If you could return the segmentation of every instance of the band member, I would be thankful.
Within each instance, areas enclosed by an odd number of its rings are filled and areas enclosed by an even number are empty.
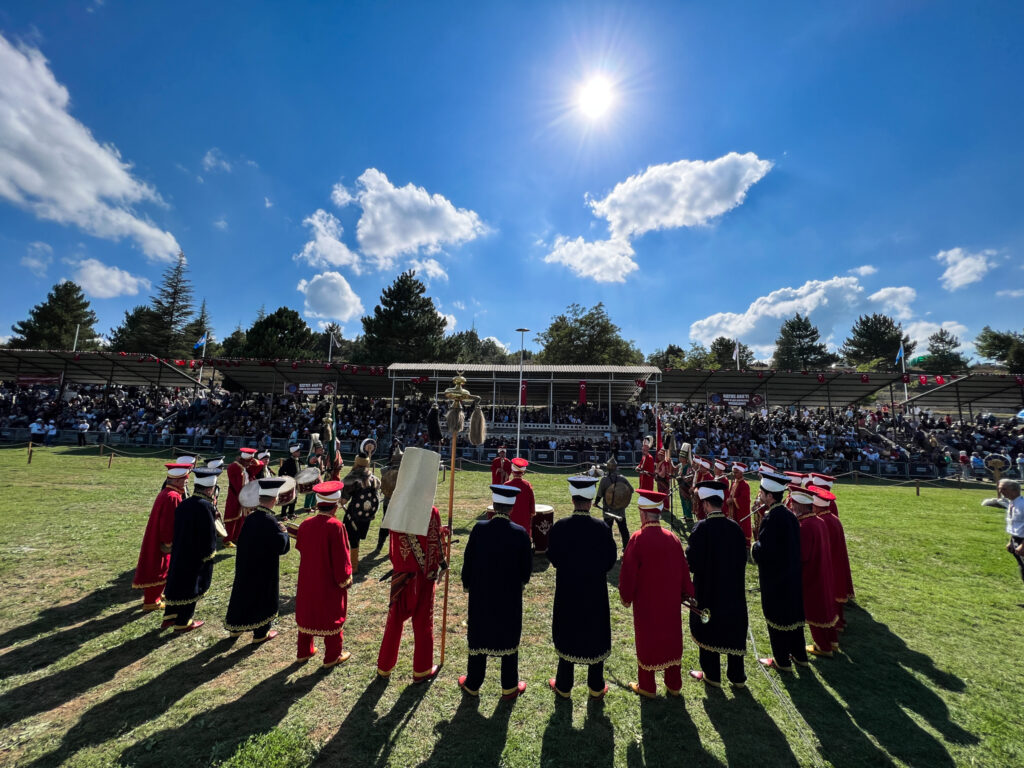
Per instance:
[[[665,449],[659,449],[656,453],[656,459],[654,471],[656,488],[659,492],[666,494],[666,509],[670,508],[671,502],[670,487],[672,478],[675,476],[675,466],[672,461],[671,457]]]
[[[602,511],[604,523],[611,531],[613,524],[617,524],[624,553],[630,539],[630,534],[627,524],[626,510],[633,495],[633,488],[627,479],[619,474],[617,462],[614,456],[610,456],[604,466],[605,473],[601,479],[597,492],[597,499],[602,503],[594,505]]]
[[[597,490],[597,477],[575,476],[568,479],[574,514],[558,521],[551,530],[547,555],[556,572],[555,591],[552,619],[552,639],[559,658],[556,677],[549,679],[549,685],[558,696],[568,698],[574,683],[574,664],[588,665],[587,683],[591,698],[603,698],[608,689],[604,679],[604,663],[611,651],[611,625],[606,576],[617,560],[617,550],[610,528],[598,519],[591,517],[590,509]]]
[[[260,642],[272,639],[279,633],[271,628],[271,624],[278,614],[279,590],[279,559],[290,549],[290,539],[284,526],[277,520],[273,510],[279,491],[286,481],[281,478],[260,479],[258,505],[244,520],[236,545],[238,550],[235,560],[235,572],[225,624],[232,636],[237,637],[247,631],[252,631],[254,640]]]
[[[227,467],[228,491],[224,511],[224,524],[228,533],[228,547],[233,547],[238,538],[243,522],[243,515],[241,506],[238,500],[238,494],[247,483],[255,477],[250,472],[256,470],[255,459],[256,448],[241,447],[239,451],[239,458]]]
[[[834,503],[835,495],[830,491],[816,485],[809,485],[808,490],[813,494],[812,501],[815,513],[825,522],[828,534],[833,576],[833,589],[838,615],[836,632],[844,632],[846,624],[844,607],[846,603],[855,597],[844,528],[836,515],[830,511],[830,504]]]
[[[679,462],[676,473],[681,510],[686,524],[692,526],[694,521],[693,514],[693,504],[691,496],[692,484],[691,474],[693,469],[691,443],[682,443],[679,452]]]
[[[386,517],[392,495],[396,487],[397,479],[403,455],[403,449],[400,441],[395,439],[392,446],[392,450],[387,467],[382,471],[380,481],[380,493],[382,500],[382,511]],[[381,521],[378,532],[378,538],[374,553],[378,553],[389,536],[389,531]]]
[[[492,484],[498,485],[505,484],[510,478],[512,470],[511,462],[506,456],[506,446],[502,445],[498,449],[497,455],[491,463]]]
[[[825,522],[815,515],[813,505],[813,496],[802,486],[793,483],[789,487],[790,506],[799,521],[802,558],[801,568],[803,591],[804,614],[814,643],[805,647],[807,651],[817,656],[831,657],[838,644],[835,627],[838,621],[838,611],[834,593],[834,580],[828,531]]]
[[[511,522],[523,527],[532,541],[532,523],[536,510],[535,498],[532,484],[524,478],[529,462],[521,458],[511,459],[512,477],[505,484],[518,488],[520,492],[516,496],[514,505],[510,515]]]
[[[172,459],[173,463],[179,463],[192,465],[193,470],[201,461],[201,455],[191,452],[178,450],[175,455],[175,458]],[[189,497],[190,493],[188,482],[187,476],[182,491],[182,496],[184,500]]]
[[[518,679],[518,656],[522,627],[522,593],[532,573],[532,554],[529,536],[523,527],[510,521],[510,515],[520,488],[507,485],[491,485],[494,514],[490,520],[479,521],[473,526],[465,549],[461,578],[463,586],[469,595],[467,629],[468,652],[467,673],[459,677],[459,685],[466,694],[477,696],[485,678],[488,655],[500,657],[502,698],[511,701],[525,692],[526,683]]]
[[[343,651],[343,626],[346,619],[348,589],[352,583],[352,572],[346,528],[335,516],[342,496],[343,483],[336,481],[318,484],[314,488],[317,498],[316,514],[303,521],[295,533],[295,547],[301,553],[295,601],[295,619],[298,632],[297,661],[306,661],[317,653],[313,637],[323,637],[325,648],[323,667],[328,668],[346,662],[351,656],[351,652]]]
[[[641,491],[654,489],[654,475],[655,465],[654,458],[650,453],[650,447],[653,441],[651,437],[647,435],[644,439],[642,446],[642,455],[638,464],[635,468],[639,475],[638,483],[640,492]]]
[[[696,491],[696,486],[703,482],[713,481],[714,477],[712,471],[713,464],[711,460],[703,457],[694,457],[695,474],[692,480],[690,496],[697,522],[702,520],[703,509]]]
[[[143,590],[143,611],[153,611],[164,608],[163,593],[167,578],[174,535],[174,524],[175,510],[181,502],[186,479],[192,468],[191,464],[174,462],[165,464],[166,474],[164,486],[157,495],[148,519],[131,588]]]
[[[311,441],[310,452],[307,457],[306,466],[311,467],[316,469],[320,476],[317,480],[318,484],[322,478],[327,465],[327,460],[324,454],[324,444],[320,441],[318,432],[311,434]],[[304,508],[313,509],[316,503],[316,494],[312,492],[308,492],[304,499]]]
[[[743,474],[748,470],[747,465],[739,462],[734,462],[732,466],[732,481],[728,490],[728,500],[723,508],[726,516],[738,523],[744,535],[747,550],[749,551],[752,538],[750,488]]]
[[[619,582],[620,599],[626,607],[632,606],[639,681],[629,683],[630,689],[643,697],[654,698],[657,690],[655,671],[664,670],[664,679],[670,695],[679,696],[682,688],[681,667],[683,648],[681,612],[680,604],[694,598],[694,589],[681,543],[672,531],[662,527],[660,519],[665,495],[654,491],[638,491],[638,503],[642,526],[631,538],[629,546],[623,556]]]
[[[267,449],[258,452],[256,455],[256,460],[259,464],[259,466],[252,475],[253,479],[259,479],[273,477],[273,474],[269,467],[271,454],[271,450]]]
[[[277,474],[278,477],[294,477],[299,473],[298,460],[298,455],[301,449],[301,444],[293,444],[288,446],[289,455],[281,461],[281,465]],[[280,513],[282,517],[293,517],[295,514],[296,503],[297,499],[293,499],[289,504],[282,505]]]
[[[691,611],[689,619],[691,636],[699,648],[700,671],[692,670],[689,675],[714,687],[721,687],[721,654],[727,654],[727,679],[735,687],[745,687],[746,676],[743,662],[746,646],[748,620],[746,602],[745,570],[747,555],[742,531],[736,522],[726,517],[723,511],[725,483],[715,481],[701,483],[697,489],[700,502],[704,507],[705,519],[695,527],[689,539],[686,556],[694,582],[697,605],[708,612],[708,622],[704,622],[699,614]]]
[[[810,473],[808,485],[814,485],[825,489],[835,494],[834,483],[836,482],[834,477],[818,473]],[[839,517],[835,497],[829,501],[828,507],[830,512],[837,518]]]
[[[788,485],[788,477],[775,472],[760,471],[760,488],[757,503],[766,510],[759,527],[757,539],[753,544],[751,554],[754,562],[758,565],[762,607],[766,622],[773,656],[759,659],[761,664],[792,673],[791,658],[800,666],[808,666],[803,630],[804,618],[801,566],[802,561],[800,525],[795,516],[783,502],[783,495]]]
[[[176,507],[174,518],[174,535],[167,580],[165,601],[166,605],[162,628],[173,626],[177,633],[189,632],[203,625],[203,620],[193,620],[196,605],[209,589],[212,580],[213,562],[218,542],[214,521],[216,514],[217,481],[222,469],[196,468],[194,472],[194,494]]]
[[[345,508],[346,512],[343,521],[347,531],[353,572],[358,574],[359,566],[359,551],[360,543],[366,536],[370,525],[376,514],[379,504],[379,495],[380,481],[373,473],[371,462],[376,446],[376,440],[368,438],[362,441],[352,469],[344,479],[342,497],[346,503]]]

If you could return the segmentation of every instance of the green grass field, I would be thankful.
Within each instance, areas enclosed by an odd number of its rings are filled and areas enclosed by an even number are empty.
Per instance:
[[[376,680],[375,661],[387,607],[386,556],[371,556],[377,526],[363,549],[363,571],[351,593],[344,645],[355,654],[350,662],[325,674],[317,662],[297,666],[293,606],[297,553],[282,559],[281,636],[265,646],[227,640],[222,624],[233,573],[233,555],[218,555],[213,588],[196,613],[207,625],[181,638],[158,632],[160,616],[142,614],[140,594],[129,589],[142,532],[163,472],[159,458],[116,458],[111,469],[94,448],[38,450],[28,466],[24,449],[0,449],[0,764],[31,766],[296,766],[337,764],[347,766],[639,766],[645,765],[1024,766],[1024,697],[1022,682],[1024,585],[1005,546],[1003,512],[978,506],[992,489],[943,489],[842,484],[837,487],[858,596],[837,658],[815,660],[795,678],[759,671],[753,652],[747,655],[748,691],[705,691],[702,684],[687,680],[683,699],[639,700],[624,687],[636,674],[631,615],[613,595],[614,648],[606,668],[611,691],[603,704],[589,703],[579,682],[571,702],[556,702],[546,683],[557,663],[549,635],[554,572],[540,556],[527,589],[520,672],[530,688],[515,704],[500,702],[495,663],[478,700],[463,697],[455,682],[465,665],[465,600],[457,578],[468,530],[488,502],[488,473],[458,472],[447,663],[432,686],[411,686],[411,628],[391,682]],[[557,517],[568,513],[568,496],[562,475],[532,475],[539,502],[554,504]],[[758,596],[751,592],[748,602],[754,638],[763,655],[769,648]],[[696,646],[687,639],[685,664],[697,666]],[[756,586],[756,570],[750,567],[747,583]],[[436,634],[441,630],[438,592]]]

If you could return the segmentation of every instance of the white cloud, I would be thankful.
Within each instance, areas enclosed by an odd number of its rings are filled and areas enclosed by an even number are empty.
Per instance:
[[[444,268],[435,258],[429,258],[421,259],[414,259],[410,261],[409,267],[416,271],[419,276],[426,277],[429,282],[436,279],[446,281],[448,280],[448,273]]]
[[[273,203],[270,201],[268,197],[264,197],[265,208],[269,208],[273,207]]]
[[[352,267],[356,274],[361,274],[360,257],[340,241],[344,229],[336,217],[322,209],[318,209],[315,213],[306,218],[302,223],[312,231],[312,239],[305,244],[301,252],[294,256],[294,260],[303,260],[314,267]]]
[[[163,204],[154,187],[133,177],[131,164],[124,162],[113,144],[100,144],[85,126],[69,114],[69,92],[55,78],[40,50],[26,45],[16,47],[0,34],[0,197],[29,211],[41,219],[73,225],[97,237],[112,240],[130,237],[150,260],[170,261],[180,249],[175,237],[137,214],[131,206],[141,203]]]
[[[943,288],[951,292],[981,280],[987,272],[995,266],[995,262],[993,258],[997,252],[993,250],[986,250],[976,253],[971,253],[959,247],[937,253],[935,259],[941,264],[945,264],[946,268],[940,278]]]
[[[508,344],[504,343],[494,336],[488,336],[481,341],[491,341],[496,345],[503,351],[507,353],[511,350]]]
[[[232,168],[231,164],[226,160],[221,152],[218,148],[214,147],[206,152],[201,162],[203,169],[208,172],[222,171],[227,172],[231,172]]]
[[[227,230],[229,226],[226,217],[222,216],[213,222],[213,226],[223,231]]]
[[[918,345],[914,355],[926,354],[928,337],[942,329],[946,330],[956,336],[961,343],[957,350],[969,354],[974,352],[974,343],[967,340],[968,327],[956,321],[945,321],[940,324],[928,321],[920,320],[908,324],[904,329],[907,335]]]
[[[857,276],[864,277],[877,273],[878,269],[872,265],[862,265],[848,270],[849,273]]]
[[[395,187],[382,172],[374,168],[367,168],[357,180],[358,188],[355,198],[363,210],[357,225],[357,238],[363,253],[372,258],[379,270],[393,269],[398,257],[404,254],[414,254],[422,251],[428,254],[436,253],[444,245],[458,245],[473,240],[488,231],[475,211],[456,207],[442,195],[428,193],[426,189],[409,184],[403,187]],[[336,185],[331,198],[337,203],[345,198]]]
[[[749,187],[765,176],[772,166],[772,162],[760,159],[753,153],[740,154],[731,152],[713,161],[685,160],[648,167],[645,171],[617,184],[604,199],[587,201],[595,214],[608,221],[613,238],[623,239],[656,230],[703,225],[742,203]]]
[[[0,335],[0,345],[5,345],[9,343],[13,337],[12,333],[7,335]]]
[[[466,308],[466,304],[460,300],[452,301],[453,306],[457,309],[463,312]]]
[[[445,332],[449,333],[453,332],[457,324],[457,320],[454,314],[447,314],[443,313],[439,310],[435,310],[440,317],[445,321]]]
[[[39,241],[35,241],[28,244],[26,255],[22,257],[20,263],[38,277],[45,277],[47,270],[53,259],[53,249],[49,244]]]
[[[331,194],[331,200],[337,207],[342,208],[355,201],[356,199],[344,185],[339,182],[333,186]]]
[[[571,240],[565,237],[560,236],[555,239],[552,251],[543,259],[548,263],[559,263],[569,267],[577,276],[590,278],[598,282],[624,282],[627,275],[639,268],[632,257],[634,253],[633,248],[627,240],[586,241],[581,237]]]
[[[996,292],[996,296],[1000,297],[1004,297],[1017,298],[1024,297],[1024,289],[1008,289],[1006,290],[1001,290]]]
[[[916,300],[917,294],[916,290],[910,287],[904,286],[898,287],[893,286],[883,288],[868,297],[868,301],[877,305],[882,312],[890,314],[900,321],[910,319],[913,315],[910,305]]]
[[[126,271],[116,267],[107,265],[95,259],[90,258],[79,261],[73,275],[73,281],[79,285],[88,296],[99,299],[113,298],[124,295],[137,295],[140,290],[148,290],[151,286],[150,280],[133,275]]]
[[[345,278],[337,272],[329,271],[314,276],[311,281],[301,280],[296,289],[305,295],[304,311],[308,317],[332,319],[344,322],[360,316],[365,312],[360,299],[355,293]]]

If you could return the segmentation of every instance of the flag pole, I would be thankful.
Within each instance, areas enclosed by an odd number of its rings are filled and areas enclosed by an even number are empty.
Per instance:
[[[902,372],[906,375],[906,355],[904,351],[901,355]],[[908,394],[908,390],[907,383],[904,379],[903,385],[904,391],[904,404],[909,399]],[[903,350],[903,344],[901,340],[901,353]]]

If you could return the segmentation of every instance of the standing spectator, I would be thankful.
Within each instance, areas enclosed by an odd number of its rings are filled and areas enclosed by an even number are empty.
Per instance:
[[[87,434],[90,428],[88,420],[83,416],[77,426],[77,443],[79,447],[87,445]]]
[[[58,434],[58,429],[54,420],[51,419],[47,426],[45,440],[45,446],[52,446],[56,441]]]
[[[1024,480],[1024,452],[1018,453],[1016,461],[1018,479]]]
[[[31,442],[36,444],[43,443],[45,440],[46,430],[42,421],[42,419],[38,418],[30,424]]]
[[[962,450],[959,453],[959,461],[962,478],[965,481],[969,479],[970,475],[970,460],[966,451]]]
[[[1007,508],[1007,524],[1006,529],[1010,539],[1007,545],[1007,550],[1017,559],[1023,581],[1024,579],[1024,501],[1020,494],[1020,483],[1003,478],[998,485],[998,494],[1009,501]]]

